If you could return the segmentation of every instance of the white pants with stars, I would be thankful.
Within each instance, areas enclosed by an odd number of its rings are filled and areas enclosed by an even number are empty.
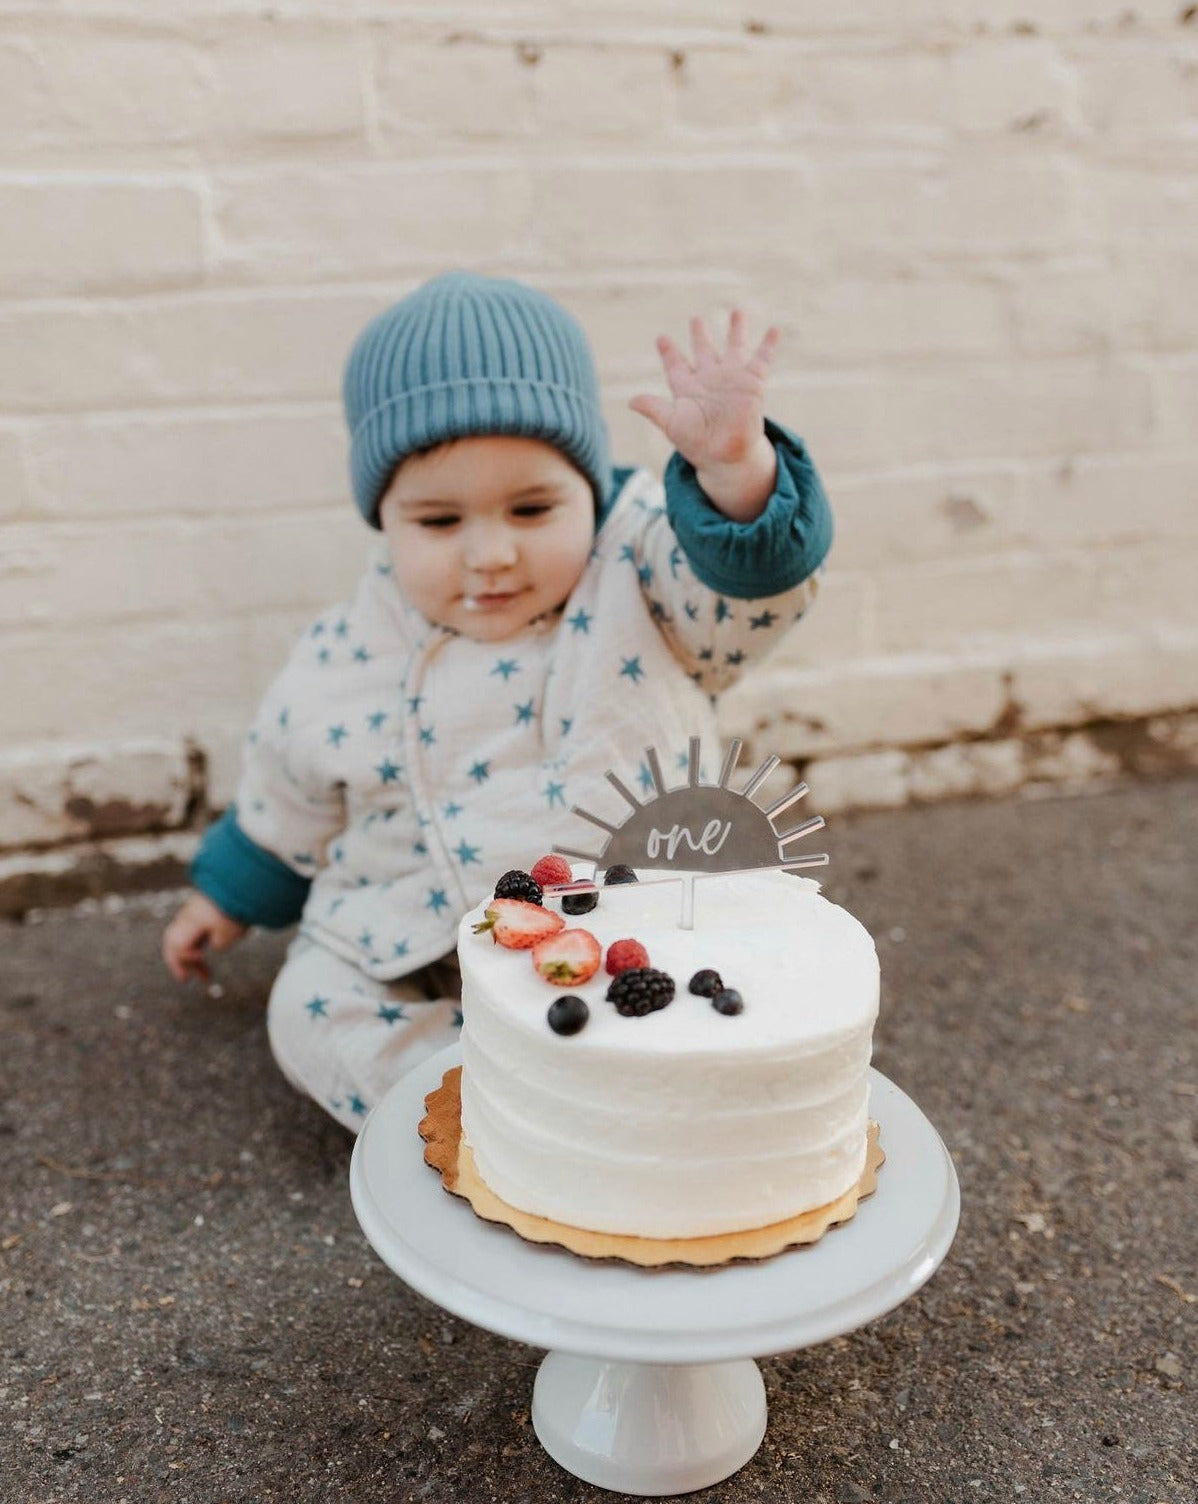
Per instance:
[[[460,1027],[460,976],[454,954],[393,982],[376,981],[322,946],[300,936],[293,942],[271,992],[267,1016],[268,1035],[274,1057],[289,1082],[355,1133],[382,1094],[411,1068],[458,1039]]]

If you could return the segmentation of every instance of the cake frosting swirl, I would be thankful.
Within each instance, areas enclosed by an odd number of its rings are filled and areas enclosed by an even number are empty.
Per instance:
[[[879,994],[878,962],[870,935],[853,916],[820,895],[817,883],[778,871],[701,877],[695,881],[693,929],[679,927],[680,884],[648,881],[603,889],[596,909],[567,923],[586,927],[606,950],[616,939],[635,938],[647,948],[652,966],[673,976],[676,988],[672,1003],[642,1017],[622,1017],[605,997],[611,978],[602,971],[580,986],[558,989],[538,976],[527,951],[507,949],[472,928],[482,920],[485,903],[462,920],[458,950],[462,974],[462,1130],[482,1179],[509,1205],[571,1226],[634,1236],[684,1238],[744,1230],[786,1219],[835,1199],[855,1183],[865,1163],[868,1111],[868,1069]],[[691,976],[711,967],[744,998],[743,1011],[730,1017],[687,989]],[[547,1027],[547,1009],[565,989],[585,999],[590,1015],[582,1031],[564,1038]]]

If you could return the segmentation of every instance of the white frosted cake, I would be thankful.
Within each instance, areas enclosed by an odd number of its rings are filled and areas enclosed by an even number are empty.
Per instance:
[[[483,1181],[509,1206],[579,1228],[645,1237],[685,1238],[759,1228],[826,1204],[853,1186],[864,1168],[867,1134],[867,1074],[879,995],[878,961],[870,935],[849,913],[820,896],[817,883],[778,871],[696,879],[693,929],[680,928],[680,883],[647,881],[662,874],[645,871],[646,882],[603,888],[595,909],[564,922],[591,932],[603,949],[626,937],[644,945],[650,966],[675,980],[673,1001],[642,1016],[624,1016],[605,998],[612,979],[602,968],[582,985],[554,986],[537,972],[527,950],[509,949],[472,927],[483,921],[487,903],[465,917],[459,933],[463,1012],[461,1104],[462,1130]],[[740,1012],[719,1012],[710,998],[687,990],[692,975],[713,968],[744,1003]],[[584,999],[585,1025],[568,1035],[547,1024],[548,1008],[564,993]]]

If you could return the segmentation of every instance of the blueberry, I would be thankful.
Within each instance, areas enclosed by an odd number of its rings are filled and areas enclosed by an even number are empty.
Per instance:
[[[577,915],[589,912],[597,906],[599,896],[597,892],[581,892],[562,895],[561,904],[563,913],[571,915]]]
[[[712,997],[723,988],[723,982],[718,972],[709,968],[698,970],[692,977],[688,985],[688,989],[691,993],[701,996]]]
[[[586,1003],[580,996],[570,994],[560,997],[551,1004],[547,1013],[547,1020],[550,1028],[559,1035],[572,1035],[578,1033],[587,1023],[589,1016],[589,1009]]]
[[[730,1016],[742,1013],[744,1006],[743,999],[739,991],[729,988],[725,988],[715,992],[711,999],[712,1005],[719,1013]]]
[[[604,885],[614,885],[634,883],[639,881],[636,873],[631,866],[621,863],[617,863],[606,869],[603,881]]]

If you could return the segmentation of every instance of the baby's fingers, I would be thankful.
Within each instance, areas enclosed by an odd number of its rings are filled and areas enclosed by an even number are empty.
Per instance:
[[[777,326],[772,325],[766,331],[755,352],[749,365],[763,375],[767,372],[771,364],[780,340],[780,332]]]
[[[697,316],[690,319],[690,329],[695,365],[700,366],[719,359],[719,354],[709,335],[705,321]]]
[[[629,406],[633,411],[645,417],[665,433],[669,416],[673,403],[663,398],[648,394],[640,394],[630,399]]]
[[[677,390],[679,384],[692,374],[692,367],[682,352],[668,336],[663,334],[658,337],[656,344],[662,362],[665,375],[671,390]]]
[[[211,981],[211,973],[206,961],[199,955],[180,958],[180,968],[176,975],[178,981],[198,980],[206,984]]]
[[[743,358],[745,347],[745,317],[743,311],[735,308],[731,313],[726,344],[726,353],[731,356]]]
[[[203,954],[202,946],[194,942],[182,943],[173,941],[169,934],[164,937],[163,950],[163,958],[170,973],[176,981],[185,982],[193,978],[206,982],[210,980],[210,973]]]

